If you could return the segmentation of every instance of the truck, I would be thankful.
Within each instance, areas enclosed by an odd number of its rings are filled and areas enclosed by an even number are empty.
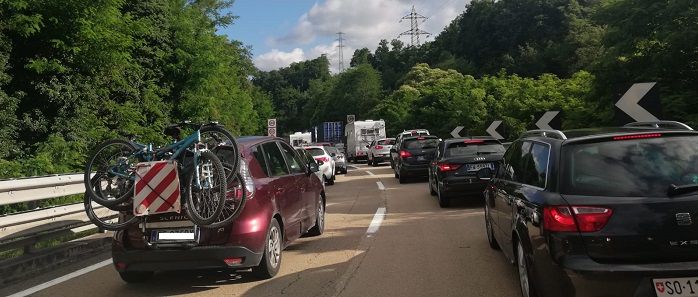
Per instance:
[[[292,146],[297,147],[298,147],[309,144],[312,142],[311,132],[296,132],[293,134],[289,135],[289,142]]]
[[[376,139],[385,138],[386,136],[385,124],[384,120],[369,120],[357,121],[347,124],[345,128],[346,146],[346,158],[351,162],[357,163],[360,160],[368,160],[369,146],[372,141]]]
[[[312,134],[312,142],[317,143],[335,143],[342,142],[343,136],[344,138],[343,125],[342,127],[343,122],[339,121],[335,122],[324,122],[310,129],[310,133]]]

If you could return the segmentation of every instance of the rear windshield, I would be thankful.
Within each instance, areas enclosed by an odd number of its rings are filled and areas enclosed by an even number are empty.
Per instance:
[[[390,139],[382,139],[384,140],[379,140],[377,143],[377,145],[390,145],[394,143],[394,140]]]
[[[625,197],[639,196],[644,197],[666,197],[670,185],[698,184],[698,137],[664,137],[629,140],[622,140],[588,144],[564,146],[562,150],[561,194],[604,196]]]
[[[408,139],[403,142],[403,146],[404,148],[409,150],[414,149],[430,149],[435,148],[438,146],[439,140],[435,138],[428,138],[420,139],[417,138],[413,139]]]
[[[502,154],[506,151],[502,144],[495,142],[466,143],[464,142],[456,142],[448,145],[445,152],[445,156],[458,156],[473,155],[496,154]]]
[[[324,155],[326,154],[324,150],[320,148],[306,148],[306,152],[307,151],[313,156],[319,156]]]

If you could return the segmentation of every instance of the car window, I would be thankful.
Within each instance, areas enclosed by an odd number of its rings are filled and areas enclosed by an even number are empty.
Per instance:
[[[563,146],[562,150],[561,187],[560,191],[564,194],[598,196],[627,197],[637,196],[644,197],[666,197],[670,185],[698,184],[698,137],[664,137],[611,141],[596,143]]]
[[[307,151],[313,156],[320,156],[325,155],[325,151],[321,148],[306,148],[306,152]]]
[[[521,163],[521,154],[523,142],[516,142],[506,153],[504,157],[505,158],[499,173],[499,177],[505,180],[513,181],[517,181],[518,175],[522,174],[518,171],[522,169],[517,165]]]
[[[293,149],[285,143],[280,143],[281,149],[283,153],[290,168],[290,172],[294,174],[305,173],[305,166],[304,164],[293,150]]]
[[[290,174],[289,169],[279,148],[276,142],[270,142],[262,144],[263,151],[268,163],[269,168],[270,176],[281,176]]]
[[[500,143],[496,142],[471,142],[466,141],[462,142],[458,142],[450,143],[446,149],[445,156],[457,156],[474,155],[497,154],[501,154],[505,152],[504,147]]]
[[[548,145],[537,143],[533,143],[530,152],[524,155],[527,164],[523,178],[523,183],[540,188],[545,188],[546,185],[547,175],[548,158],[550,150]]]
[[[379,140],[376,145],[392,145],[394,141],[389,139],[382,139],[384,140]]]
[[[432,149],[437,147],[439,142],[439,140],[435,138],[416,138],[412,139],[408,139],[403,141],[403,147],[406,149]]]
[[[260,165],[265,175],[268,177],[270,176],[269,171],[262,147],[260,145],[256,145],[251,148],[252,153]]]

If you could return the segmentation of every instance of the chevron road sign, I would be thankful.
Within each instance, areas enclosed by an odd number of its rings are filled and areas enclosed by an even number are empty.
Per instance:
[[[486,132],[496,139],[504,139],[504,137],[496,130],[499,128],[503,121],[499,120],[495,120],[497,121],[493,121],[490,125],[486,130]]]
[[[629,87],[622,87],[617,89],[616,97],[619,98],[615,104],[616,110],[615,116],[617,124],[624,124],[635,121],[657,121],[661,115],[661,102],[659,98],[659,92],[655,82],[650,82],[646,83],[637,83],[633,84]]]
[[[455,138],[462,137],[459,134],[462,129],[463,131],[464,126],[457,126],[457,127],[449,133]]]
[[[560,111],[548,111],[543,114],[535,124],[539,129],[555,130],[561,128],[560,113]]]

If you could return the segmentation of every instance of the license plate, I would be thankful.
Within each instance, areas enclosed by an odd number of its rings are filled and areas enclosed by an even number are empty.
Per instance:
[[[494,163],[480,163],[476,164],[466,164],[466,170],[469,172],[478,171],[484,168],[489,168],[492,170],[494,170]]]
[[[686,278],[675,278],[653,279],[654,288],[656,293],[658,297],[679,296],[684,297],[688,296],[689,297],[698,296],[698,277],[690,277]]]
[[[197,225],[193,228],[177,229],[160,229],[151,231],[151,243],[174,242],[198,242],[199,234],[199,229]]]

